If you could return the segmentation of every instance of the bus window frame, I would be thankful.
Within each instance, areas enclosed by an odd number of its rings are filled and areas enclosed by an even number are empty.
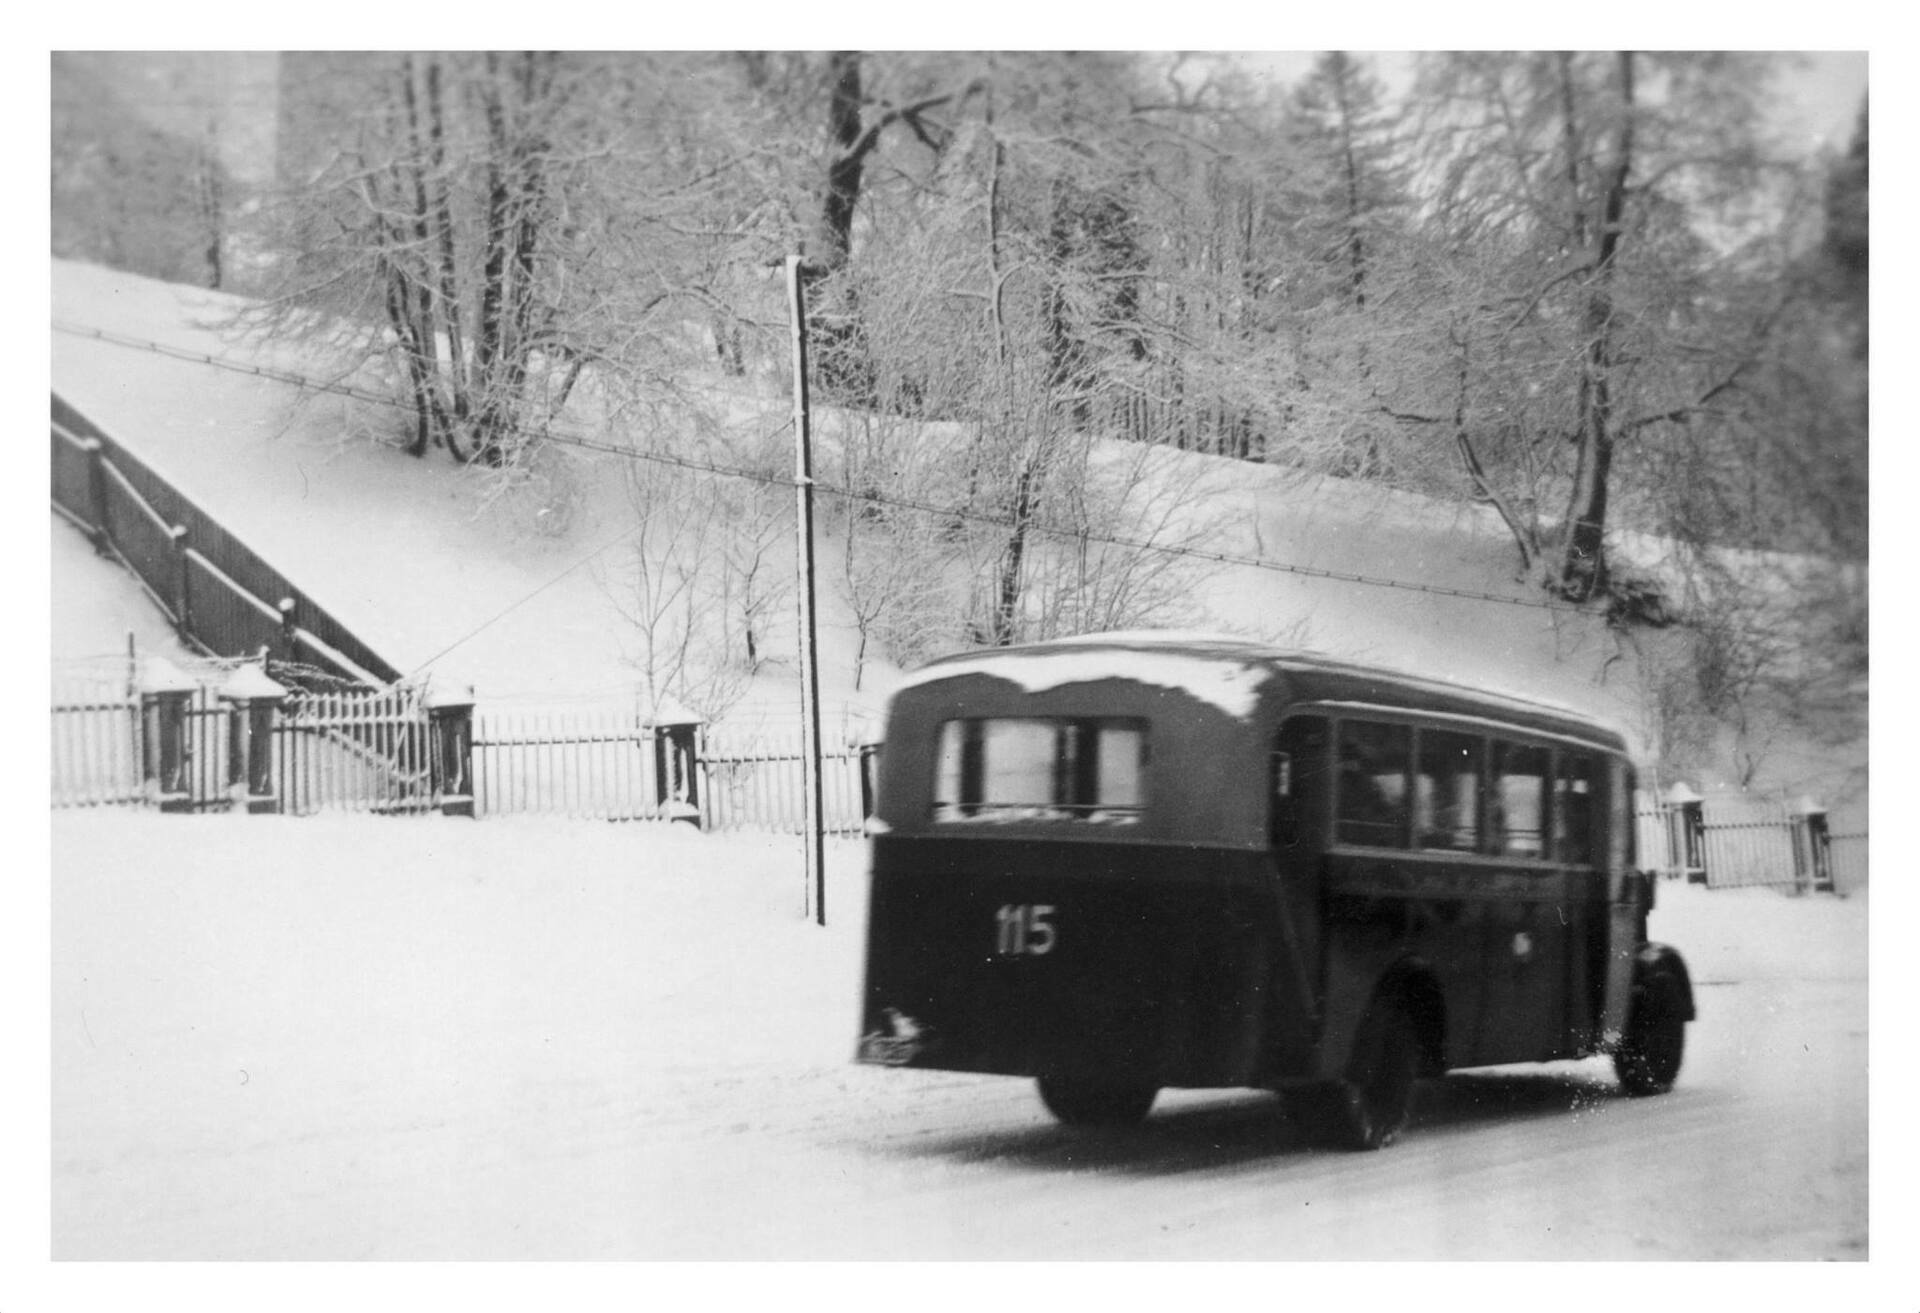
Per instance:
[[[1408,797],[1410,820],[1413,824],[1411,851],[1446,856],[1476,855],[1487,852],[1488,836],[1488,807],[1491,748],[1489,735],[1483,731],[1429,724],[1416,721],[1414,725],[1413,746],[1410,760]],[[1421,842],[1419,791],[1426,742],[1428,734],[1472,741],[1475,777],[1473,830],[1472,843],[1466,847],[1428,845]]]
[[[1048,827],[1118,825],[1130,828],[1144,821],[1152,804],[1151,765],[1152,722],[1148,716],[1034,715],[961,715],[942,718],[935,728],[931,786],[927,795],[929,823],[940,829],[964,830],[976,824],[1036,824]],[[989,801],[986,796],[991,767],[988,743],[992,725],[1030,724],[1045,726],[1051,733],[1050,759],[1046,768],[1050,801]],[[1134,734],[1137,739],[1134,781],[1138,796],[1130,805],[1109,800],[1075,801],[1085,789],[1097,794],[1104,785],[1098,762],[1101,739],[1108,728]],[[944,748],[949,727],[956,729],[956,798],[941,799]]]
[[[1413,845],[1412,771],[1418,722],[1414,717],[1379,717],[1363,714],[1332,717],[1329,745],[1331,755],[1328,845],[1384,852],[1405,853],[1416,851]],[[1342,756],[1346,732],[1350,724],[1403,730],[1405,734],[1400,763],[1399,842],[1395,844],[1374,843],[1346,838],[1341,830],[1348,824],[1369,824],[1362,821],[1350,821],[1342,811],[1347,773]]]
[[[1610,762],[1622,762],[1633,779],[1632,764],[1618,748],[1547,730],[1536,730],[1496,719],[1446,711],[1427,712],[1412,708],[1343,701],[1310,701],[1289,706],[1279,724],[1301,716],[1323,716],[1328,724],[1322,851],[1345,850],[1424,860],[1482,859],[1511,867],[1609,870],[1614,859],[1603,836],[1591,835],[1588,861],[1569,862],[1557,860],[1552,786],[1562,751],[1584,754],[1593,762],[1601,794],[1596,797],[1593,825],[1613,806],[1606,796],[1613,787]],[[1339,835],[1339,737],[1343,723],[1353,721],[1402,724],[1411,730],[1411,742],[1405,775],[1407,846],[1395,847],[1346,840]],[[1413,845],[1413,793],[1421,728],[1476,737],[1481,751],[1479,842],[1473,850],[1425,849]],[[1497,747],[1501,744],[1545,752],[1548,760],[1542,791],[1542,846],[1538,854],[1507,853],[1496,849],[1494,782]]]

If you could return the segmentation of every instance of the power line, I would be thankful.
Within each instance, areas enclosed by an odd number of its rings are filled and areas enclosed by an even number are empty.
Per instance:
[[[1019,521],[1011,517],[888,494],[861,492],[816,483],[816,492],[850,503],[912,511],[947,519],[1011,530],[1017,528],[1046,537],[1168,555],[1216,565],[1229,565],[1328,581],[1571,614],[1587,614],[1579,605],[1537,598],[1517,598],[1474,589],[1462,589],[1332,569],[1050,524],[1041,520]],[[54,331],[279,382],[313,392],[337,395],[411,414],[406,403],[370,389],[316,379],[292,371],[244,362],[55,319]],[[548,429],[521,435],[629,460],[665,465],[718,477],[742,479],[773,487],[798,488],[794,477],[617,444],[562,429]],[[791,419],[764,434],[769,439],[791,426]]]
[[[642,528],[644,524],[635,524],[625,529],[570,564],[549,579],[500,610],[477,626],[418,665],[409,675],[409,679],[416,677],[443,657],[466,643],[579,568]]]

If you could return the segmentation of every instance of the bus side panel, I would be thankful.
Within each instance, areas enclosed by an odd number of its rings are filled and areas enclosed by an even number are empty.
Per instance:
[[[1273,888],[1264,854],[1183,846],[970,838],[956,839],[876,838],[860,1057],[899,1065],[1015,1075],[1077,1075],[1173,1086],[1222,1086],[1250,1083],[1260,1061],[1261,1030],[1273,964]]]
[[[1441,1060],[1448,1067],[1550,1059],[1580,1052],[1593,1020],[1582,956],[1602,907],[1598,874],[1566,870],[1516,870],[1438,860],[1335,853],[1327,858],[1327,932],[1324,1029],[1317,1076],[1334,1077],[1344,1070],[1354,1034],[1387,971],[1402,967],[1430,976],[1442,998]]]

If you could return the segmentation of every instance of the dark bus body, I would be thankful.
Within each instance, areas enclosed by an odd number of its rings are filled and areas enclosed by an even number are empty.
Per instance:
[[[1678,953],[1645,940],[1652,881],[1634,870],[1631,767],[1621,735],[1574,712],[1237,640],[1108,635],[946,658],[909,677],[889,706],[873,822],[871,902],[859,1061],[1037,1078],[1046,1105],[1067,1122],[1129,1121],[1145,1115],[1158,1088],[1320,1086],[1333,1130],[1354,1147],[1382,1146],[1404,1125],[1413,1079],[1455,1068],[1610,1054],[1629,1093],[1660,1093],[1676,1076],[1693,993]]]

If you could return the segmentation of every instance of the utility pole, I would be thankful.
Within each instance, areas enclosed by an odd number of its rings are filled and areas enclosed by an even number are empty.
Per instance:
[[[803,787],[805,798],[806,887],[817,924],[825,926],[824,838],[816,610],[815,602],[814,509],[805,306],[802,278],[802,256],[792,255],[787,258],[787,287],[791,310],[794,404],[796,510],[803,747]]]

